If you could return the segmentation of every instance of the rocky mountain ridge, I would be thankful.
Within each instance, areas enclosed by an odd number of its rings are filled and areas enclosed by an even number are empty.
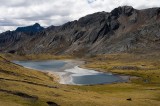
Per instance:
[[[85,55],[92,54],[119,53],[120,52],[143,52],[160,51],[160,8],[152,8],[141,10],[137,10],[130,6],[125,6],[116,8],[110,12],[99,12],[92,14],[83,17],[78,20],[72,21],[60,26],[51,26],[36,33],[31,36],[30,34],[22,32],[7,32],[0,34],[0,50],[3,52],[8,52],[20,54],[29,54],[36,53],[34,54],[42,53],[65,54],[76,54],[78,55],[87,54]],[[10,38],[7,36],[12,36]],[[21,36],[21,39],[18,37]],[[6,40],[6,36],[8,37]]]
[[[32,37],[33,36],[37,33],[45,29],[42,27],[37,23],[34,24],[34,25],[23,27],[19,27],[14,31],[7,31],[0,34],[0,51],[2,51],[2,52],[8,48],[18,44],[18,42],[19,42],[23,41],[22,42],[27,39]],[[12,51],[13,53],[13,51],[17,52],[14,50],[9,50],[8,52]]]

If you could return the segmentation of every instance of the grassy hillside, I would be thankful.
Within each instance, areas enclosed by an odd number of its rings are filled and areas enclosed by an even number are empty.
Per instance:
[[[146,56],[140,55],[125,54],[103,55],[93,56],[87,59],[87,63],[85,67],[97,69],[103,71],[110,71],[115,73],[131,75],[138,76],[138,79],[132,79],[131,78],[132,82],[125,83],[111,84],[105,85],[83,86],[79,86],[61,85],[55,82],[55,78],[53,78],[44,73],[24,68],[15,64],[11,63],[2,57],[0,57],[0,105],[5,106],[49,106],[58,104],[64,106],[123,106],[158,106],[160,103],[160,57],[159,52],[155,54],[145,55]]]
[[[45,54],[33,54],[23,55],[19,55],[7,53],[3,54],[0,54],[2,57],[7,58],[7,60],[16,60],[14,59],[19,60],[41,60],[56,59],[56,60],[63,59],[71,59],[76,58],[74,56],[66,55],[59,55]]]

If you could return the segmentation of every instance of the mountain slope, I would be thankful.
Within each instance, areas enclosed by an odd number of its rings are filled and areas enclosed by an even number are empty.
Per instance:
[[[16,43],[2,50],[6,52],[13,50],[17,53],[28,53],[26,54],[35,53],[43,53],[66,54],[100,54],[120,52],[137,52],[159,51],[160,49],[160,34],[159,36],[160,28],[160,8],[152,8],[141,10],[137,10],[132,7],[128,6],[125,6],[116,8],[109,13],[105,12],[100,12],[88,15],[79,19],[65,24],[61,26],[52,26],[40,32],[35,34],[30,39],[26,38],[24,43]]]
[[[37,33],[45,29],[42,27],[37,23],[34,24],[34,25],[23,27],[19,27],[14,31],[7,31],[3,33],[0,34],[0,50],[2,51],[6,50],[6,49],[11,47],[13,49],[8,51],[8,52],[12,53],[16,52],[14,49],[14,47],[18,48],[17,45],[22,45],[20,44],[24,43],[25,40],[29,39]]]

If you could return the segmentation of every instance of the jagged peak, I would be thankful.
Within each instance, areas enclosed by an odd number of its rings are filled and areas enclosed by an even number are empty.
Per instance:
[[[38,23],[36,23],[32,26],[42,26]]]
[[[128,16],[132,15],[132,14],[135,9],[131,6],[121,6],[119,7],[118,7],[112,10],[111,13],[113,15],[117,16],[121,14],[124,14]]]
[[[19,27],[14,31],[19,32],[32,32],[33,33],[38,32],[44,29],[45,28],[41,27],[39,23],[35,23],[35,24],[28,26],[23,27]]]

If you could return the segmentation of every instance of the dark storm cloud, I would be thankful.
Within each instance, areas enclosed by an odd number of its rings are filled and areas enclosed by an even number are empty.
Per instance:
[[[10,20],[0,20],[0,26],[19,26],[17,24]]]

